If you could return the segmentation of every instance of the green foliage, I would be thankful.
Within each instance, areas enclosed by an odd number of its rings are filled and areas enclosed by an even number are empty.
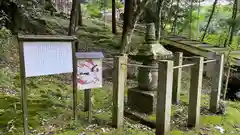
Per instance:
[[[122,8],[125,6],[118,0],[116,0],[116,7],[117,9]]]
[[[3,39],[1,40],[0,41],[2,41],[4,39],[8,38],[11,34],[10,30],[9,30],[4,27],[3,26],[0,30],[0,39]]]
[[[220,6],[218,5],[215,12],[208,29],[209,38],[208,41],[214,45],[219,45],[219,44],[223,45],[224,41],[218,41],[220,39],[216,39],[220,37],[221,37],[221,40],[225,39],[227,35],[230,24],[231,26],[233,23],[237,25],[239,21],[237,20],[239,19],[233,20],[227,18],[231,18],[232,10],[232,5],[228,5]],[[207,22],[211,12],[212,6],[201,6],[200,8],[199,17],[198,15],[198,11],[196,7],[194,7],[194,9],[192,13],[191,35],[196,39],[200,37],[207,24]],[[177,32],[181,35],[189,35],[189,30],[190,26],[189,21],[189,6],[188,8],[187,6],[180,10],[179,15],[182,15],[180,19],[178,16],[177,23]],[[213,37],[211,36],[216,34],[218,34],[218,36]],[[236,29],[238,32],[238,27],[237,26]]]
[[[6,60],[6,56],[7,58],[6,54],[8,51],[8,50],[10,47],[9,41],[11,37],[11,33],[10,30],[9,30],[4,27],[3,26],[0,30],[0,65],[2,60],[3,61]]]
[[[93,4],[89,4],[88,6],[87,4],[87,13],[88,13],[90,17],[95,18],[101,18],[102,16],[101,12],[100,11],[98,6],[97,8],[97,6]]]
[[[112,0],[94,0],[90,3],[86,4],[87,9],[87,13],[90,17],[95,18],[100,18],[102,17],[102,13],[100,13],[104,11],[103,10],[107,11],[112,8]],[[123,8],[123,4],[119,1],[121,0],[116,0],[116,7],[117,9],[122,8]]]

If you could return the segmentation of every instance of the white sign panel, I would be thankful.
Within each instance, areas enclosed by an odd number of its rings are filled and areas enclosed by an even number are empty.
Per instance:
[[[77,71],[78,69],[77,76],[78,88],[82,90],[87,89],[97,88],[102,87],[102,63],[101,59],[79,59],[77,62],[78,66]]]
[[[25,69],[26,77],[38,76],[45,75],[56,74],[65,73],[69,73],[73,71],[72,56],[72,43],[70,42],[46,42],[42,41],[44,42],[23,42]]]

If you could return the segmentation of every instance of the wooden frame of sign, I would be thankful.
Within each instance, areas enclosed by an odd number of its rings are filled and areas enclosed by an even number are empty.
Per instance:
[[[76,120],[76,111],[77,99],[76,101],[77,95],[77,88],[76,75],[77,71],[76,67],[75,46],[75,41],[77,41],[77,38],[73,36],[59,36],[39,35],[18,35],[19,52],[20,64],[20,68],[21,90],[21,100],[23,116],[24,128],[24,135],[28,135],[28,119],[27,98],[26,81],[26,77],[46,75],[54,74],[67,73],[71,73],[72,71],[73,91],[73,119]],[[57,59],[57,57],[56,56],[52,59],[48,60],[42,60],[44,57],[37,56],[40,55],[44,53],[44,51],[48,51],[50,50],[52,51],[47,54],[53,55],[59,53],[58,56],[63,58],[67,56],[68,60],[63,62],[70,63],[72,63],[62,68],[66,68],[64,70],[60,69],[63,67],[57,69],[52,68],[51,71],[47,71],[50,66],[46,68],[44,68],[44,61],[46,66],[50,62],[48,61],[55,60],[54,58],[55,58],[59,61],[58,64],[63,64],[62,59]],[[40,71],[35,71],[34,66],[39,64],[43,64],[42,68],[36,69]],[[26,57],[29,56],[32,55],[36,57],[30,59]],[[36,54],[39,50],[43,52]],[[42,61],[41,62],[37,62],[36,58],[37,59]],[[66,52],[66,47],[68,45],[68,49]],[[49,47],[44,49],[43,51],[43,49],[44,47]],[[49,55],[47,58],[49,59]],[[25,46],[26,48],[23,47]],[[62,47],[63,49],[60,48]],[[26,68],[27,65],[27,70]],[[56,70],[58,71],[53,71]]]

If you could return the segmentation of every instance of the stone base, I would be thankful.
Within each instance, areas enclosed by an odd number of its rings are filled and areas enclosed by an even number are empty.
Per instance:
[[[156,109],[156,100],[157,92],[155,91],[147,91],[139,90],[139,88],[133,88],[128,90],[128,105],[130,108],[139,112],[142,113],[150,114],[155,113]]]

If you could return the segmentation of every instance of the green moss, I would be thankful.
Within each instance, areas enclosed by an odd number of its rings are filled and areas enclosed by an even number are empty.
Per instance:
[[[240,119],[235,116],[240,116],[240,109],[239,111],[240,108],[238,108],[228,107],[228,110],[226,111],[228,111],[226,115],[227,116],[223,116],[225,117],[225,122],[229,124],[234,124],[232,125],[236,124],[234,125],[240,125]]]
[[[111,113],[107,112],[101,112],[103,113],[96,114],[95,117],[99,119],[101,119],[105,121],[111,121]]]
[[[107,123],[111,123],[112,114],[109,112],[102,112],[98,114],[95,114],[95,119],[96,119],[98,124],[101,125],[106,125]]]
[[[93,99],[91,99],[95,101],[93,101],[94,105],[93,107],[96,109],[102,109],[107,108],[111,106],[112,98],[112,94],[109,90],[103,89],[94,89],[93,92]]]
[[[149,115],[145,118],[148,120],[152,121],[156,121],[156,114],[151,114],[153,115]]]
[[[203,94],[201,96],[201,106],[203,107],[207,107],[209,104],[209,95]],[[186,105],[188,105],[189,99],[188,98],[188,94],[181,94],[180,97],[181,102]]]
[[[179,130],[173,130],[169,133],[172,135],[184,135],[184,132]]]
[[[208,124],[213,125],[218,124],[222,122],[223,119],[222,116],[201,116],[200,119],[200,123],[203,125],[210,125]]]

